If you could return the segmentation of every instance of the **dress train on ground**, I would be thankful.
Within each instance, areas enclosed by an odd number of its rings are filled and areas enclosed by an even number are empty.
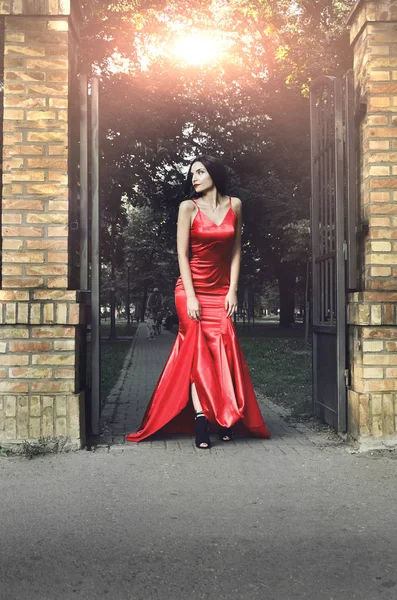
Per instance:
[[[138,442],[156,433],[174,434],[179,433],[193,434],[194,430],[194,412],[190,397],[190,386],[194,381],[205,416],[211,424],[233,428],[236,433],[247,433],[255,437],[269,438],[270,434],[264,422],[258,406],[248,369],[230,318],[224,317],[223,330],[214,342],[215,346],[215,353],[211,352],[200,322],[192,321],[185,335],[179,332],[168,359],[157,384],[139,430],[135,433],[127,435],[126,440],[133,442]]]

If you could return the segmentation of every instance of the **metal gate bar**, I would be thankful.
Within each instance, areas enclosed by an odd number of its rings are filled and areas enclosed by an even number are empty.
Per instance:
[[[101,395],[100,382],[100,235],[99,156],[99,80],[93,77],[89,79],[86,73],[79,73],[79,99],[80,107],[79,140],[80,144],[79,155],[79,212],[78,219],[79,237],[77,250],[79,255],[79,287],[83,297],[86,313],[84,325],[79,328],[80,389],[85,391],[85,407],[86,435],[88,442],[92,441],[92,437],[100,434]]]
[[[91,353],[92,369],[91,410],[91,435],[99,435],[100,429],[101,395],[100,382],[100,362],[101,358],[100,345],[100,242],[99,238],[100,226],[99,183],[99,79],[94,76],[91,80],[91,208],[91,326],[91,339],[92,349]]]
[[[312,84],[311,91],[312,201],[313,289],[313,392],[314,413],[341,432],[346,430],[346,396],[345,373],[346,349],[346,315],[344,205],[344,164],[343,93],[341,80],[333,77],[320,77]]]
[[[336,274],[336,312],[337,344],[337,390],[338,412],[337,429],[341,432],[346,432],[347,422],[346,381],[345,373],[346,367],[346,316],[345,247],[344,185],[344,140],[343,117],[343,98],[342,83],[339,78],[335,78],[334,83],[335,121],[335,215]]]
[[[79,77],[80,81],[80,213],[79,218],[80,240],[80,290],[87,291],[89,288],[89,269],[88,246],[89,242],[88,221],[88,89],[87,74],[81,73]]]

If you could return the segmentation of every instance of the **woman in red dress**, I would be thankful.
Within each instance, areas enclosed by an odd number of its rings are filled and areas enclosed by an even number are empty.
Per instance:
[[[261,416],[246,363],[233,326],[232,317],[237,308],[237,291],[240,267],[241,245],[241,200],[226,195],[227,171],[219,159],[204,155],[194,159],[188,172],[186,188],[192,198],[181,203],[178,216],[177,243],[180,276],[176,284],[175,299],[179,322],[179,331],[169,357],[157,384],[138,432],[126,436],[127,441],[138,442],[159,431],[168,433],[196,433],[196,447],[203,449],[210,449],[209,424],[217,425],[220,441],[231,441],[233,432],[244,432],[260,438],[269,438],[270,434]]]

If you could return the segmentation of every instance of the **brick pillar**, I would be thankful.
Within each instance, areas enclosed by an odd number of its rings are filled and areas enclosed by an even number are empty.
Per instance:
[[[52,438],[69,447],[80,447],[83,440],[83,394],[79,389],[78,363],[77,358],[80,316],[79,291],[67,289],[69,261],[68,243],[69,229],[68,97],[70,86],[70,55],[76,40],[76,26],[79,17],[78,4],[67,0],[15,0],[11,2],[0,2],[0,12],[4,19],[4,84],[2,197],[1,210],[2,232],[2,254],[0,304],[0,445],[13,444],[42,437]]]
[[[360,258],[361,278],[361,291],[350,295],[348,311],[351,382],[351,389],[348,395],[348,432],[351,440],[363,449],[397,445],[397,400],[397,162],[397,3],[393,0],[379,2],[360,0],[356,5],[350,18],[351,32],[351,41],[354,51],[354,66],[357,103],[367,103],[367,113],[360,127],[361,143],[361,167],[360,171],[361,193],[361,220],[368,224],[368,233],[363,244]]]

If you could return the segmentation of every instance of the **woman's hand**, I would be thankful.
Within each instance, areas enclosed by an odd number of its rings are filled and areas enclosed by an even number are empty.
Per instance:
[[[201,318],[201,307],[198,301],[196,296],[192,296],[187,298],[187,309],[188,315],[192,320],[199,321]]]
[[[237,300],[237,296],[236,292],[230,291],[229,291],[225,299],[225,309],[227,312],[227,317],[231,317],[235,312],[237,312],[238,301]]]

